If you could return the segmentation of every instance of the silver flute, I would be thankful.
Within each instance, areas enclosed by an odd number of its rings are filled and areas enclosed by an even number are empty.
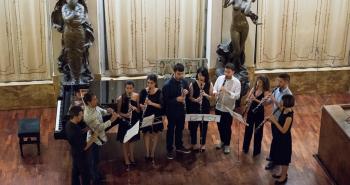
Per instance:
[[[262,99],[258,105],[251,111],[254,113],[256,113],[259,108],[267,101],[271,99],[272,98],[268,98],[266,99]],[[273,95],[273,94],[278,88],[279,87],[275,87],[272,91],[271,95]]]
[[[267,120],[264,119],[255,129],[255,132],[261,128],[264,124],[265,123],[269,120],[265,119]],[[278,107],[276,110],[274,110],[272,114],[267,117],[269,117],[274,115],[279,109]]]

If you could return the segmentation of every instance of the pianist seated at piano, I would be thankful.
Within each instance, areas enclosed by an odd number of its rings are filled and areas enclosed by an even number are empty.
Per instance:
[[[110,108],[106,109],[108,110],[103,109],[98,106],[98,99],[93,93],[89,92],[85,94],[83,99],[85,104],[84,115],[84,121],[89,129],[87,136],[88,141],[91,136],[92,132],[98,133],[98,137],[94,144],[90,147],[88,152],[90,173],[91,173],[94,184],[98,184],[104,178],[102,174],[98,171],[99,153],[100,147],[107,141],[107,137],[105,132],[106,128],[111,126],[112,122],[116,121],[119,115]],[[111,118],[103,123],[103,116],[111,113]]]

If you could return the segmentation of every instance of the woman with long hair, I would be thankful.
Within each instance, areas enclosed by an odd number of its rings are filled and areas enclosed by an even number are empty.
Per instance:
[[[243,144],[243,152],[248,154],[250,142],[253,134],[254,127],[257,128],[264,119],[264,107],[261,101],[263,101],[263,98],[267,98],[269,95],[269,81],[267,77],[263,76],[258,76],[253,87],[250,91],[247,98],[247,118],[246,122],[249,124],[245,129],[244,139]],[[254,143],[253,156],[260,154],[261,150],[261,145],[263,134],[263,129],[259,129],[254,131]]]
[[[133,137],[128,141],[124,144],[124,138],[128,130],[136,124],[138,123],[139,119],[139,94],[134,92],[135,85],[133,81],[127,81],[125,84],[125,92],[117,99],[118,109],[118,113],[121,117],[118,130],[117,136],[117,140],[121,142],[123,147],[124,162],[125,162],[127,172],[130,168],[130,165],[136,166],[134,156],[134,142],[140,139],[140,134],[138,134]]]
[[[141,130],[143,134],[146,151],[145,160],[149,162],[155,163],[154,156],[155,158],[155,152],[160,134],[163,129],[162,114],[163,116],[162,107],[162,95],[161,91],[157,86],[157,75],[153,74],[149,74],[146,79],[147,87],[140,92],[140,105],[142,112],[142,118],[149,116],[154,115],[154,121],[151,126],[143,127]]]
[[[189,105],[190,109],[188,109],[188,114],[210,114],[210,99],[213,95],[213,86],[210,81],[209,76],[208,69],[204,67],[201,67],[197,69],[196,80],[190,84],[189,89]],[[204,152],[205,150],[206,138],[208,126],[208,121],[203,121],[199,122],[189,121],[189,127],[191,138],[192,150],[197,151]],[[198,126],[200,129],[200,146],[197,146],[197,134]]]

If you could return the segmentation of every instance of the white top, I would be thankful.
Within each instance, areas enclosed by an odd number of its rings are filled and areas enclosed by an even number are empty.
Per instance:
[[[214,85],[213,92],[214,93],[219,93],[216,105],[216,109],[221,111],[224,112],[228,112],[228,111],[224,106],[229,107],[232,111],[235,107],[235,101],[240,98],[241,88],[241,84],[239,80],[235,77],[233,75],[231,79],[225,79],[225,75],[220,75],[217,79]],[[228,92],[229,93],[220,93],[220,90],[225,80],[226,80],[224,87]]]
[[[98,132],[99,134],[98,138],[100,138],[103,142],[107,142],[107,137],[105,133],[105,129],[109,127],[111,125],[111,121],[109,120],[105,122],[103,122],[103,120],[102,116],[108,114],[107,111],[97,106],[96,108],[92,108],[88,106],[85,106],[84,113],[84,120],[88,127],[94,131],[94,132]],[[90,129],[87,134],[87,140],[89,140],[90,139],[92,134]],[[102,142],[98,139],[95,142],[98,145],[102,145]]]
[[[278,105],[282,100],[282,96],[287,94],[292,95],[292,93],[289,88],[289,87],[284,88],[286,89],[281,89],[280,87],[276,89],[273,93],[273,95],[275,99],[277,104],[273,104],[273,108],[274,116],[278,119],[281,113],[281,111],[279,110],[275,112],[275,111],[278,107]]]

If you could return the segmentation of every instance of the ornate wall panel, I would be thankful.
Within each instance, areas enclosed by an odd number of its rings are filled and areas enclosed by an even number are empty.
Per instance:
[[[1,50],[0,59],[0,76],[7,76],[13,74],[14,74],[15,70],[14,68],[13,57],[12,33],[11,26],[9,8],[9,0],[4,0],[0,2],[0,25],[2,25],[0,28],[0,52]]]
[[[336,0],[332,1],[328,0],[292,0],[288,1],[260,1],[259,8],[259,13],[261,17],[263,25],[260,27],[258,35],[258,50],[257,69],[292,68],[321,67],[328,67],[345,66],[349,64],[348,59],[350,42],[349,37],[349,22],[350,18],[349,13],[350,1]]]
[[[259,7],[260,17],[263,24],[259,27],[258,32],[259,42],[257,47],[258,53],[258,64],[263,66],[267,65],[271,65],[273,63],[282,63],[285,61],[286,33],[287,35],[288,25],[287,23],[288,19],[289,1],[260,1]]]
[[[1,25],[5,25],[0,28],[0,40],[4,43],[1,56],[0,81],[19,81],[42,80],[50,79],[50,64],[48,58],[48,48],[52,48],[48,43],[48,36],[47,32],[48,28],[46,0],[33,0],[29,1],[17,0],[4,0],[0,2],[3,4],[1,13]]]
[[[320,42],[320,47],[321,55],[320,60],[324,63],[332,65],[340,65],[344,63],[348,63],[350,40],[349,36],[350,34],[349,30],[350,20],[350,1],[338,0],[324,0],[323,2],[325,6],[321,14],[323,15],[322,19],[324,25],[320,31],[323,37],[321,37]]]
[[[204,30],[204,24],[205,18],[204,14],[205,2],[201,0],[132,0],[128,1],[118,0],[107,0],[105,7],[106,18],[107,46],[110,73],[113,75],[131,75],[144,74],[150,72],[155,66],[155,60],[163,58],[198,58],[202,56],[203,52]]]

